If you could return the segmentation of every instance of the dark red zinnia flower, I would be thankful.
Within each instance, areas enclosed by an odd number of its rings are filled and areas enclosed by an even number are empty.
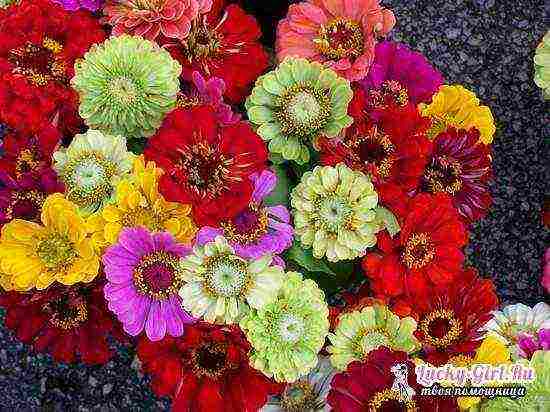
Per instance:
[[[92,285],[51,288],[45,291],[35,291],[28,293],[9,292],[0,295],[0,305],[6,308],[5,325],[14,331],[18,339],[25,343],[32,345],[36,351],[50,353],[56,361],[70,363],[79,360],[88,364],[102,364],[107,362],[113,354],[106,339],[109,335],[122,338],[122,334],[111,314],[106,307],[103,292],[103,284],[96,282]]]
[[[267,154],[265,144],[249,125],[243,122],[221,127],[212,108],[205,106],[188,109],[177,109],[170,113],[155,136],[149,139],[144,154],[147,159],[155,161],[165,172],[161,177],[159,186],[162,194],[170,201],[192,204],[195,223],[199,226],[207,225],[216,227],[220,221],[231,219],[248,206],[253,188],[249,176],[266,168]]]
[[[218,326],[200,322],[187,328],[183,337],[175,338],[168,336],[157,342],[152,342],[145,338],[140,339],[137,349],[138,356],[142,363],[144,371],[152,375],[152,388],[158,396],[173,396],[173,410],[180,412],[208,412],[212,411],[229,412],[250,412],[259,410],[267,401],[268,395],[276,393],[280,390],[280,386],[275,384],[249,364],[248,353],[250,346],[238,327],[230,326]]]
[[[480,278],[476,270],[469,268],[460,272],[453,283],[444,287],[431,287],[429,293],[418,295],[415,291],[411,291],[409,298],[405,300],[411,310],[410,314],[417,319],[418,325],[415,335],[423,345],[424,358],[433,365],[442,365],[457,357],[464,356],[472,356],[481,343],[483,336],[479,329],[492,318],[491,312],[498,308],[499,302],[493,282],[488,279]]]
[[[464,260],[462,249],[466,244],[468,236],[465,226],[447,194],[439,193],[435,195],[421,194],[417,195],[409,202],[407,214],[403,216],[401,231],[394,240],[385,232],[379,232],[377,246],[380,250],[369,254],[363,260],[362,265],[365,272],[371,281],[371,287],[377,297],[395,298],[403,295],[407,296],[413,289],[419,293],[428,290],[430,284],[443,285],[451,283],[461,268]]]
[[[438,135],[434,142],[434,150],[424,172],[422,190],[432,193],[443,192],[452,196],[454,205],[467,222],[473,222],[483,217],[486,213],[492,202],[488,183],[492,176],[491,146],[479,143],[480,132],[473,128],[468,131],[451,128]]]
[[[248,94],[253,83],[256,79],[268,66],[268,55],[259,42],[261,35],[260,27],[254,17],[245,13],[239,6],[233,4],[226,7],[226,0],[215,0],[210,12],[200,17],[193,22],[190,34],[185,41],[179,43],[169,42],[163,46],[183,65],[183,77],[190,82],[192,78],[192,72],[196,70],[207,78],[216,77],[223,79],[226,85],[225,97],[232,103],[237,104],[243,101]]]
[[[415,411],[430,412],[442,411],[451,412],[459,410],[455,398],[437,398],[420,396],[422,386],[417,383],[414,363],[405,352],[391,350],[385,347],[369,352],[367,359],[363,362],[351,362],[346,371],[335,375],[331,383],[331,389],[328,395],[327,400],[333,412],[346,412],[381,411],[388,412]],[[391,389],[397,375],[406,374],[408,386],[414,390],[414,394],[410,393],[409,398],[405,398],[400,392]]]
[[[36,132],[45,124],[52,122],[59,124],[60,130],[74,133],[82,123],[78,115],[78,95],[70,86],[69,81],[74,74],[73,66],[76,59],[82,57],[92,44],[105,40],[105,34],[98,21],[87,11],[67,12],[62,7],[47,0],[22,0],[19,5],[0,10],[0,108],[0,120],[15,129],[30,132]]]

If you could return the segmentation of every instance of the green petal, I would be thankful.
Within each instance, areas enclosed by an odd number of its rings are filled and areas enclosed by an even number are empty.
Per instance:
[[[264,106],[253,106],[248,111],[248,116],[250,121],[257,124],[261,124],[274,121],[273,112],[272,110]]]

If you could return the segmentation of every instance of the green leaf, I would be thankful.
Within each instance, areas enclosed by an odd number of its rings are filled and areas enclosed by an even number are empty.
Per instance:
[[[337,273],[330,268],[327,263],[322,260],[313,257],[311,249],[304,249],[298,241],[295,241],[293,245],[286,253],[286,258],[294,262],[299,266],[309,272],[324,273],[333,276],[337,276]]]
[[[375,210],[376,215],[376,219],[388,232],[392,238],[400,231],[400,227],[396,217],[391,211],[383,207],[377,207]]]
[[[147,143],[147,139],[141,138],[129,138],[127,141],[127,147],[129,151],[137,155],[138,155],[142,154]]]
[[[283,205],[288,207],[289,203],[289,180],[286,174],[286,168],[282,165],[273,165],[269,168],[277,175],[277,184],[274,190],[264,199],[264,203],[269,206]]]

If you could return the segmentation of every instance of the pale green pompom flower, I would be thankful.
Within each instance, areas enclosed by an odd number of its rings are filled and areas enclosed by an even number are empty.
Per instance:
[[[378,202],[378,196],[369,177],[361,172],[352,170],[342,163],[335,166],[317,166],[314,170],[303,175],[300,182],[291,193],[291,199],[296,233],[304,247],[313,247],[313,256],[319,259],[325,257],[332,262],[357,258],[364,255],[369,247],[373,247],[376,243],[376,233],[384,228],[377,216],[376,209]]]
[[[413,334],[417,327],[416,321],[412,317],[401,318],[382,305],[366,306],[360,311],[354,311],[340,316],[336,330],[328,336],[331,343],[327,350],[331,355],[331,361],[333,366],[341,371],[345,370],[350,362],[364,360],[369,352],[383,346],[387,347],[393,350],[411,353],[419,348],[419,343]]]
[[[127,150],[125,137],[106,134],[96,130],[89,129],[86,133],[76,135],[68,147],[58,149],[53,155],[54,162],[53,166],[59,177],[65,185],[67,198],[78,206],[81,213],[86,216],[98,211],[106,204],[115,199],[115,187],[119,180],[130,174],[135,156]]]
[[[179,291],[182,301],[183,308],[197,318],[202,318],[209,323],[232,324],[237,322],[252,308],[258,310],[275,299],[283,281],[284,273],[282,268],[272,265],[272,255],[266,255],[258,259],[247,260],[238,256],[225,238],[221,236],[217,236],[214,241],[201,246],[195,246],[192,253],[180,260],[178,275],[184,284]]]
[[[79,113],[89,127],[116,135],[121,135],[130,138],[148,137],[154,134],[161,124],[166,114],[176,106],[176,97],[179,90],[179,76],[182,70],[180,64],[170,56],[168,52],[155,43],[137,36],[122,35],[118,37],[113,37],[100,44],[96,44],[85,54],[84,58],[75,62],[75,75],[70,82],[80,96]]]
[[[535,73],[535,82],[543,91],[545,99],[550,99],[550,31],[548,31],[537,48],[534,59]]]
[[[287,58],[273,71],[259,77],[251,94],[245,104],[250,122],[257,128],[257,133],[265,140],[269,142],[268,147],[272,154],[288,160],[293,160],[301,164],[309,161],[310,156],[309,147],[315,144],[318,137],[323,136],[330,138],[336,137],[343,129],[351,125],[354,120],[346,113],[353,94],[349,81],[339,76],[332,70],[316,62],[311,62],[302,58]]]
[[[313,280],[303,280],[301,273],[287,272],[287,276],[279,292],[276,300],[260,309],[252,311],[241,320],[240,325],[252,347],[250,358],[251,365],[266,375],[273,378],[278,382],[294,382],[306,375],[317,365],[318,359],[317,355],[322,348],[329,329],[328,308],[324,294]]]

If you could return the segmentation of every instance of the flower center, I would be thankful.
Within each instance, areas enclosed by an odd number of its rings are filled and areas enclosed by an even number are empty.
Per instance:
[[[369,403],[369,411],[403,411],[410,412],[417,411],[416,405],[414,401],[404,399],[398,391],[390,389],[385,389],[385,390],[378,392],[374,395]]]
[[[47,269],[54,270],[70,265],[71,263],[77,255],[75,251],[74,246],[67,236],[53,233],[38,242],[36,252],[39,258]]]
[[[221,343],[205,343],[193,352],[192,356],[194,367],[193,367],[195,375],[200,376],[206,376],[213,379],[216,379],[223,375],[226,371],[233,366],[227,361],[227,346]]]
[[[359,332],[354,340],[353,346],[354,346],[355,357],[362,359],[371,351],[383,346],[391,347],[392,343],[392,340],[387,333],[385,329],[379,328],[370,328],[368,329],[364,329]]]
[[[295,383],[287,384],[287,385],[281,397],[281,402],[282,410],[286,412],[293,412],[314,411],[321,410],[325,405],[324,401],[320,399],[316,388],[307,381],[302,380]]]
[[[152,231],[156,232],[165,230],[164,223],[167,218],[164,212],[159,211],[155,211],[150,207],[144,207],[138,206],[138,208],[127,210],[121,218],[121,223],[123,227],[136,227],[140,226],[145,227]]]
[[[283,95],[278,98],[276,106],[275,114],[281,125],[284,134],[307,138],[314,136],[316,132],[323,128],[328,122],[331,112],[331,102],[330,97],[327,91],[320,90],[308,85],[296,84],[285,91]]]
[[[364,47],[364,37],[361,25],[353,20],[339,17],[332,20],[326,25],[322,25],[317,36],[313,41],[319,52],[327,58],[331,60],[337,60],[348,57],[354,59],[358,57],[363,53]]]
[[[32,149],[25,149],[20,152],[16,160],[15,165],[15,174],[18,179],[22,177],[26,173],[32,172],[37,170],[40,163],[40,157],[36,150],[31,148]]]
[[[88,151],[82,153],[76,158],[70,161],[66,166],[61,177],[68,189],[68,198],[80,206],[90,206],[102,201],[111,195],[113,188],[111,184],[111,180],[116,170],[116,165],[103,157],[103,155],[97,152]]]
[[[195,21],[192,27],[189,35],[185,43],[182,43],[186,55],[190,62],[204,60],[213,56],[217,53],[221,45],[222,36],[215,31],[208,30],[206,21]]]
[[[440,348],[444,348],[450,345],[457,340],[462,332],[461,322],[454,317],[454,311],[439,309],[428,314],[422,319],[419,325],[419,329],[423,332],[425,341],[431,345]]]
[[[40,45],[38,45],[28,42],[24,47],[13,49],[8,52],[8,60],[15,66],[12,71],[13,73],[22,74],[35,86],[45,86],[51,81],[57,81],[65,84],[68,80],[65,72],[66,66],[60,55],[63,49],[62,45],[56,41],[49,38],[45,37]]]
[[[279,320],[277,325],[278,331],[279,336],[283,342],[292,344],[297,342],[303,335],[305,331],[305,323],[303,319],[299,317],[292,314],[284,314]]]
[[[38,191],[33,190],[29,191],[25,191],[11,192],[10,201],[5,210],[6,219],[9,221],[16,217],[22,218],[26,220],[38,222],[40,217],[41,208],[45,200],[45,195]]]
[[[88,312],[86,304],[82,299],[71,300],[66,297],[63,297],[49,303],[44,307],[44,311],[50,314],[50,318],[49,320],[52,325],[58,328],[66,330],[76,328],[88,319]]]
[[[133,104],[137,99],[138,101],[139,90],[138,86],[133,80],[126,77],[115,77],[108,82],[107,93],[117,104],[122,105],[129,105]]]
[[[368,135],[358,135],[349,139],[345,142],[346,146],[352,149],[354,154],[357,158],[358,162],[364,165],[367,172],[377,174],[380,178],[385,178],[389,176],[395,160],[393,154],[395,151],[395,147],[388,136],[379,132],[374,126]]]
[[[226,298],[235,297],[241,297],[246,294],[251,285],[252,281],[251,277],[249,273],[246,261],[234,255],[222,255],[214,256],[208,259],[205,264],[206,269],[205,278],[205,285],[208,292],[215,297],[221,296]]]
[[[229,241],[241,244],[249,244],[255,242],[267,233],[268,229],[268,219],[266,209],[251,205],[249,208],[239,214],[231,220],[226,222],[222,222],[221,226],[224,231],[224,235]]]
[[[184,171],[187,176],[187,186],[200,197],[208,197],[213,198],[220,195],[224,191],[228,189],[227,185],[230,179],[230,168],[233,163],[233,159],[227,159],[214,148],[204,143],[200,143],[191,147],[185,151],[180,151],[181,156],[179,166]]]
[[[435,256],[435,248],[428,233],[413,233],[409,238],[407,242],[403,253],[402,258],[406,265],[411,269],[419,269],[425,266],[433,260]]]
[[[445,156],[435,156],[426,170],[424,175],[425,181],[428,191],[434,193],[439,192],[443,192],[454,195],[461,190],[462,186],[461,174],[462,170],[460,162]]]
[[[133,275],[136,288],[142,294],[147,295],[157,300],[166,300],[172,295],[176,294],[181,285],[177,274],[178,270],[179,257],[164,251],[158,251],[143,256],[138,264],[134,269]]]
[[[353,216],[353,211],[346,201],[335,195],[323,197],[316,201],[316,207],[318,218],[318,225],[327,232],[336,233],[343,228],[345,228],[351,224],[351,220]]]
[[[153,11],[162,11],[163,8],[166,2],[166,0],[135,0],[131,3],[133,3],[135,9]]]
[[[187,109],[198,106],[204,103],[203,100],[195,88],[194,85],[189,82],[184,81],[180,80],[181,85],[180,88],[181,89],[177,96],[177,107]]]
[[[392,80],[388,80],[383,82],[379,89],[374,89],[369,92],[369,105],[376,109],[381,109],[386,108],[389,106],[396,106],[403,107],[407,105],[409,100],[407,90],[398,81]]]

